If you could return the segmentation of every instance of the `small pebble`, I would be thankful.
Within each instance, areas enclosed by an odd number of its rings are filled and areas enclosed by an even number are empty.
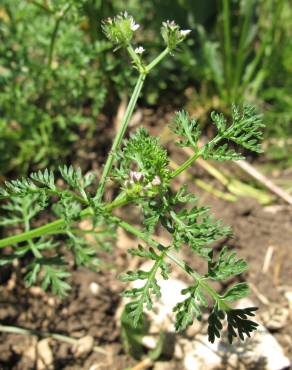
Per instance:
[[[100,286],[99,284],[95,282],[91,282],[89,287],[91,292],[94,296],[97,296],[99,294],[100,290]]]

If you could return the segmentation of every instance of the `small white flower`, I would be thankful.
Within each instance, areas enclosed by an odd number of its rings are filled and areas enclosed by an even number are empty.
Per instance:
[[[159,186],[161,184],[161,180],[159,176],[156,175],[152,181],[151,184],[154,186]]]
[[[135,53],[138,54],[144,54],[142,53],[146,50],[141,46],[140,46],[136,48],[135,49]]]
[[[171,21],[167,20],[167,21],[162,23],[165,28],[171,28],[169,29],[174,30],[178,27],[177,25],[173,20]]]
[[[144,178],[144,174],[142,172],[130,171],[130,178],[133,182],[138,183],[136,182],[141,182]]]
[[[132,31],[136,31],[140,26],[139,24],[136,24],[133,18],[131,18],[130,27]]]
[[[190,31],[192,30],[181,30],[180,32],[181,36],[185,37],[192,32]]]

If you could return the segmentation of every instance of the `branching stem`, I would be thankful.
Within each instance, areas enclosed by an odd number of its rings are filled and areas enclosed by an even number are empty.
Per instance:
[[[165,56],[169,53],[169,49],[167,48],[154,59],[148,66],[144,67],[142,66],[141,61],[130,44],[127,49],[134,63],[140,67],[140,73],[135,87],[133,93],[129,102],[119,130],[113,142],[112,147],[105,164],[97,192],[95,199],[99,201],[102,199],[105,189],[106,182],[112,168],[115,154],[121,143],[123,139],[127,129],[130,120],[142,89],[147,75],[156,65],[162,61]]]
[[[10,237],[4,238],[0,240],[0,248],[3,248],[7,246],[12,245],[32,239],[43,236],[43,235],[50,234],[59,233],[60,230],[65,228],[67,224],[65,220],[61,218],[55,221],[46,224],[42,226],[22,233],[17,235],[14,235]],[[130,202],[125,193],[118,196],[114,201],[105,206],[106,211],[111,211],[116,208],[120,207]],[[89,207],[80,212],[80,219],[84,219],[93,216],[93,210]]]

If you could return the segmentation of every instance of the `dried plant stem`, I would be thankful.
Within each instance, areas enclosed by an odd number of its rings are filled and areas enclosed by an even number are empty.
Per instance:
[[[239,161],[234,161],[234,163],[247,173],[254,178],[268,189],[279,197],[284,200],[289,204],[292,205],[292,196],[289,194],[284,190],[278,186],[274,184],[274,183],[245,160],[241,160]]]
[[[68,336],[62,334],[46,332],[39,331],[37,330],[24,328],[13,326],[0,325],[0,332],[2,332],[14,334],[26,335],[35,336],[41,338],[51,338],[55,340],[61,341],[69,344],[74,345],[78,344],[79,339]],[[106,355],[107,351],[97,346],[94,346],[92,351]]]

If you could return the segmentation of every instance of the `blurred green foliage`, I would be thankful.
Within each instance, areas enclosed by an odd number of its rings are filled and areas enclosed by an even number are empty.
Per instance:
[[[143,2],[136,0],[84,0],[80,1],[34,0],[2,0],[0,8],[0,171],[4,174],[12,170],[24,173],[31,167],[41,168],[65,160],[72,150],[72,143],[82,135],[93,136],[99,123],[99,116],[102,111],[108,116],[115,114],[118,98],[128,93],[132,85],[131,69],[112,55],[109,44],[104,38],[100,25],[102,20],[126,9],[143,27],[143,46],[146,50],[145,57],[151,59],[162,47],[163,40],[154,36],[160,28],[162,21],[174,19],[184,29],[192,29],[192,36],[180,47],[180,52],[159,66],[146,84],[144,104],[151,105],[186,102],[189,110],[208,114],[211,109],[229,109],[231,103],[249,102],[260,106],[265,113],[267,126],[267,153],[271,159],[291,161],[292,155],[292,146],[289,140],[292,133],[292,82],[291,75],[292,57],[291,2],[283,0],[172,0],[148,0]],[[177,58],[182,69],[177,70]]]
[[[112,47],[99,32],[93,39],[88,33],[88,24],[83,8],[75,7],[75,2],[62,14],[62,4],[58,1],[53,2],[48,10],[28,1],[4,0],[0,8],[0,91],[0,171],[4,173],[15,168],[21,172],[26,172],[33,163],[43,167],[50,163],[64,159],[70,153],[72,141],[78,140],[80,124],[92,134],[98,122],[98,115],[109,97],[108,92],[113,81],[120,89],[123,84],[124,69],[120,68],[119,72],[111,72],[119,69],[119,63],[113,61],[111,54],[106,52]],[[112,78],[112,74],[118,77]]]

